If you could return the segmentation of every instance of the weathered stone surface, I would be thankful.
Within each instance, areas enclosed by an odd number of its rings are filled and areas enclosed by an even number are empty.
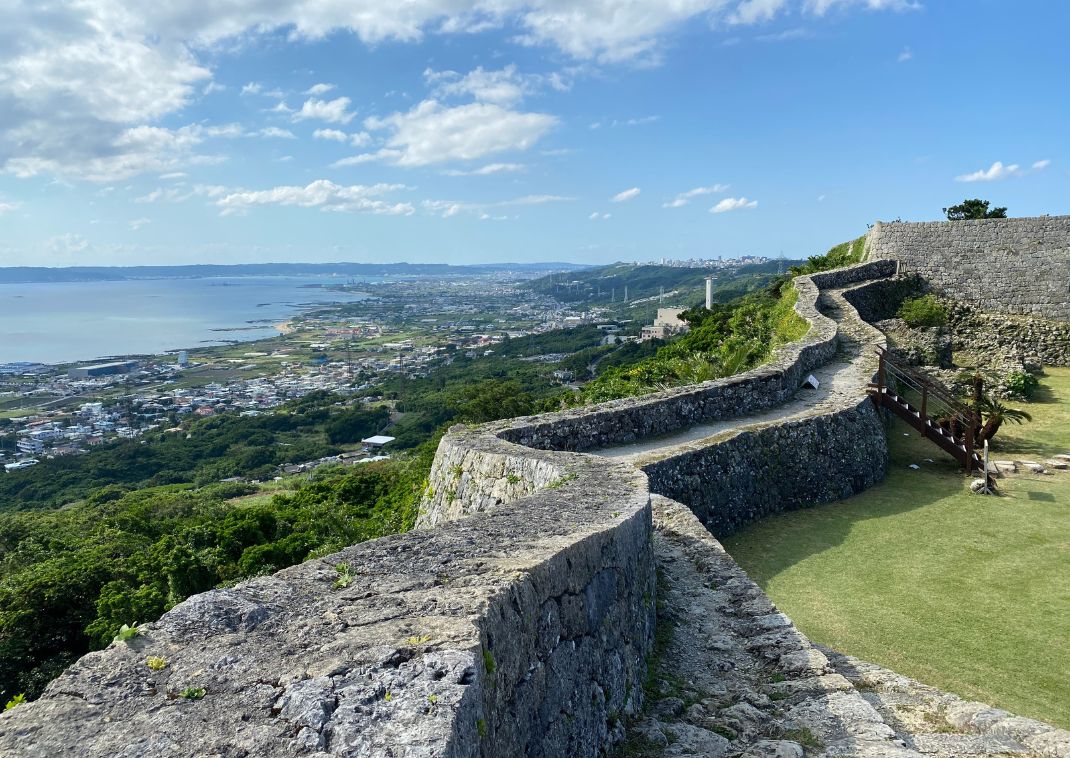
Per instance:
[[[652,635],[653,578],[648,497],[643,475],[631,468],[561,452],[554,461],[562,485],[437,528],[364,543],[269,576],[188,599],[135,639],[85,657],[49,686],[44,698],[0,716],[0,754],[16,756],[269,756],[337,755],[354,756],[596,755],[612,738],[611,714],[623,715],[637,709],[644,658]],[[515,445],[484,439],[473,446],[491,460],[508,458]],[[347,588],[334,588],[336,563],[348,563],[356,577]],[[166,657],[168,668],[153,673],[143,663],[148,655]],[[179,695],[186,687],[204,687],[206,696],[194,702]]]
[[[751,746],[746,752],[742,754],[742,758],[801,758],[805,755],[802,746],[795,742],[783,740],[762,740]]]
[[[836,671],[854,684],[865,688],[864,696],[906,746],[924,754],[947,758],[970,758],[987,755],[1057,756],[1065,758],[1070,755],[1070,732],[1036,720],[1020,717],[982,703],[968,701],[870,663],[824,648],[826,654]]]
[[[899,272],[919,274],[938,290],[958,299],[971,302],[984,311],[1010,313],[1034,314],[1065,321],[1070,319],[1070,216],[996,219],[950,222],[905,223],[875,223],[867,236],[867,252],[871,258],[899,261]]]

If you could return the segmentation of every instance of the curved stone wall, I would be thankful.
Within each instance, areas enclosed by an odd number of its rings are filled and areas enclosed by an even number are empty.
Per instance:
[[[796,280],[798,312],[813,324],[805,339],[777,350],[773,363],[741,376],[585,409],[450,430],[440,445],[419,524],[427,528],[354,546],[341,553],[184,601],[134,639],[86,656],[51,684],[41,699],[0,716],[0,752],[6,755],[159,756],[167,755],[276,756],[595,756],[624,735],[620,718],[640,708],[645,658],[652,644],[655,592],[648,476],[633,466],[574,452],[775,405],[793,394],[808,371],[834,357],[839,340],[836,323],[818,310],[819,287],[839,287],[889,272],[887,261]],[[857,395],[833,410],[835,424],[822,415],[799,419],[784,434],[804,434],[812,444],[796,448],[801,457],[843,435],[864,401]],[[716,469],[712,452],[709,475],[750,478],[756,491],[778,472],[760,464],[761,433],[744,470]],[[858,447],[836,448],[851,482],[867,464],[874,478],[883,467]],[[166,658],[167,668],[155,672],[146,665],[147,656]],[[762,500],[743,494],[752,508],[763,509]]]
[[[425,530],[359,544],[328,558],[306,562],[273,575],[189,598],[133,640],[84,657],[50,685],[43,697],[0,716],[0,754],[15,756],[386,756],[594,755],[619,732],[618,720],[638,707],[643,663],[652,635],[654,591],[649,498],[642,472],[572,454],[557,454],[552,472],[562,483],[495,510]],[[518,454],[510,443],[473,436],[467,460],[472,467]],[[154,672],[145,665],[148,655],[166,659],[167,668]],[[347,587],[337,586],[339,562],[351,568]],[[205,689],[202,700],[183,697],[186,688]]]
[[[776,513],[849,497],[883,480],[888,455],[883,426],[871,401],[863,396],[855,405],[822,415],[789,420],[726,434],[723,439],[644,465],[652,491],[688,505],[703,524],[718,538],[726,537],[745,524]]]
[[[947,222],[901,223],[875,223],[867,235],[867,250],[870,258],[898,260],[902,274],[920,274],[939,291],[957,299],[967,301],[985,311],[1038,315],[1061,320],[1070,320],[1070,216],[1045,216],[1032,218],[993,219]]]

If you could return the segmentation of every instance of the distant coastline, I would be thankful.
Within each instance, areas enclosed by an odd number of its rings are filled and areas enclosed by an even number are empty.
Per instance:
[[[225,278],[128,279],[87,281],[0,282],[0,307],[6,315],[0,322],[0,363],[25,361],[54,365],[100,360],[105,356],[143,356],[252,341],[284,335],[296,316],[306,311],[367,298],[366,293],[305,286],[331,283],[335,279],[322,276],[249,276]],[[355,279],[381,281],[378,277],[351,277]]]
[[[414,276],[467,276],[490,273],[570,271],[587,267],[566,262],[482,264],[458,266],[446,264],[379,263],[270,263],[246,264],[109,267],[100,266],[55,268],[43,267],[0,267],[0,284],[98,282],[163,279],[195,279],[225,277],[283,277],[310,276],[340,278],[351,277]]]

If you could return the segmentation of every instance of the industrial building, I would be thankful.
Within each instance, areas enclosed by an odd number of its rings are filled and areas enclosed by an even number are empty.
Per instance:
[[[105,376],[124,374],[129,373],[137,367],[137,361],[121,361],[77,367],[73,367],[68,370],[68,377],[71,379],[87,379]]]

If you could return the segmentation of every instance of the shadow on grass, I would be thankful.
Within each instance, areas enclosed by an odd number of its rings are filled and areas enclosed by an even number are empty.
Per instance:
[[[937,501],[962,492],[966,477],[957,462],[900,420],[893,418],[886,427],[890,454],[889,468],[885,480],[867,490],[865,496],[794,508],[753,521],[732,532],[713,535],[742,563],[756,582],[765,589],[769,581],[795,564],[842,544],[859,522],[891,517],[926,507]],[[760,540],[763,547],[759,571],[749,556],[735,555],[735,548],[751,541],[750,531],[770,521],[784,519],[784,528],[762,531]],[[800,517],[799,511],[807,511],[805,529],[795,529],[792,521]],[[919,469],[910,469],[911,464],[918,465]]]

